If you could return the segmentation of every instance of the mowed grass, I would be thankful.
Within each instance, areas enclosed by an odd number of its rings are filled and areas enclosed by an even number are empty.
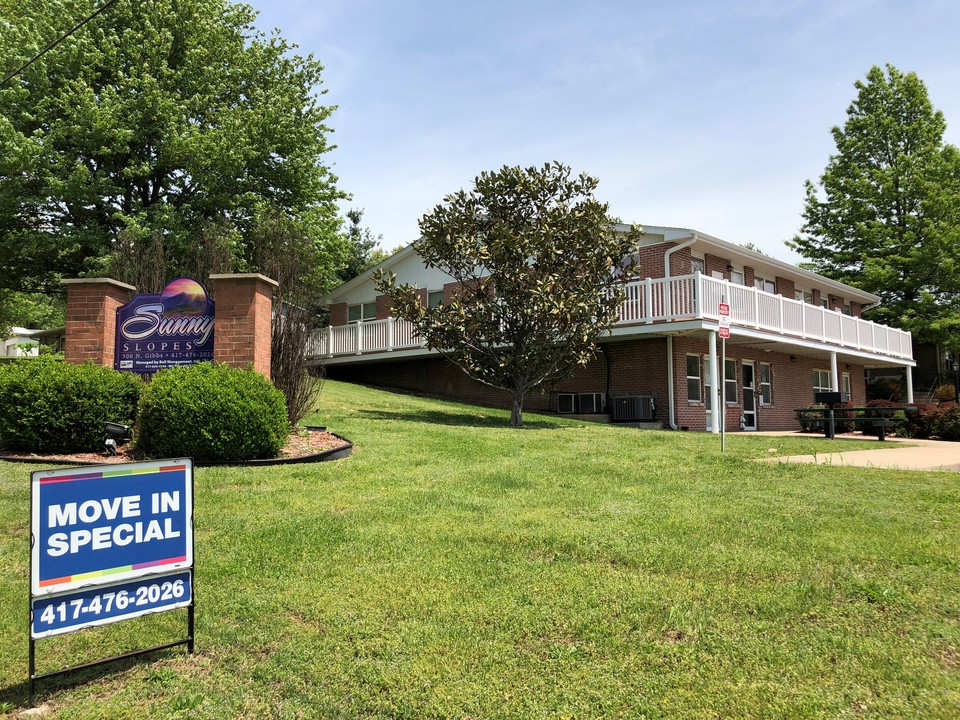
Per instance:
[[[314,421],[354,440],[354,456],[332,463],[252,469],[210,468],[196,471],[196,549],[197,653],[190,657],[180,648],[39,684],[39,698],[60,718],[960,718],[960,475],[755,462],[756,457],[828,451],[824,439],[730,435],[723,456],[716,436],[593,425],[528,414],[525,429],[509,429],[506,413],[327,382]],[[0,709],[15,714],[26,707],[29,505],[29,465],[0,466]],[[178,611],[37,642],[40,672],[184,636],[185,616]]]

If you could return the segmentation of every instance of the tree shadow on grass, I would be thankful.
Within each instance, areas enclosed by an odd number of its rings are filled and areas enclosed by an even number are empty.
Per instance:
[[[395,412],[380,410],[358,410],[357,415],[370,419],[425,423],[452,426],[525,430],[568,429],[574,426],[568,424],[539,419],[533,420],[525,420],[521,428],[510,428],[508,417],[499,417],[479,415],[473,416],[460,413],[451,413],[439,411],[417,411]]]

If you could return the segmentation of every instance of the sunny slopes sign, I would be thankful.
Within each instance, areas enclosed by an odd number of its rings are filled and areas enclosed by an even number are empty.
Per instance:
[[[129,302],[116,310],[115,369],[130,371],[141,374],[152,374],[162,369],[213,360],[215,306],[203,285],[195,279],[182,277],[171,281],[160,293],[137,295]]]

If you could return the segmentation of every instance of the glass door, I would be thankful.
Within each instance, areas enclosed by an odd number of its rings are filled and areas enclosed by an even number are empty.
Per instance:
[[[742,361],[743,382],[742,386],[743,396],[743,408],[744,430],[753,431],[757,430],[756,403],[755,380],[755,367],[752,361]]]

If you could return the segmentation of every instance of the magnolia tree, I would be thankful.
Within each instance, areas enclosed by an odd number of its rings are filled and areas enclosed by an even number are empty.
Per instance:
[[[474,180],[472,191],[457,190],[420,220],[421,238],[415,245],[427,268],[437,268],[450,276],[458,288],[449,302],[433,308],[425,307],[417,287],[396,284],[396,275],[379,271],[375,276],[378,291],[392,296],[394,314],[411,322],[427,346],[443,353],[475,380],[513,394],[511,425],[521,426],[524,398],[533,391],[543,392],[594,358],[598,339],[617,320],[617,310],[624,297],[624,282],[635,274],[639,228],[616,230],[616,221],[608,215],[608,205],[594,198],[597,180],[585,174],[575,175],[563,164],[552,163],[540,168],[504,167],[496,172],[485,172]]]

